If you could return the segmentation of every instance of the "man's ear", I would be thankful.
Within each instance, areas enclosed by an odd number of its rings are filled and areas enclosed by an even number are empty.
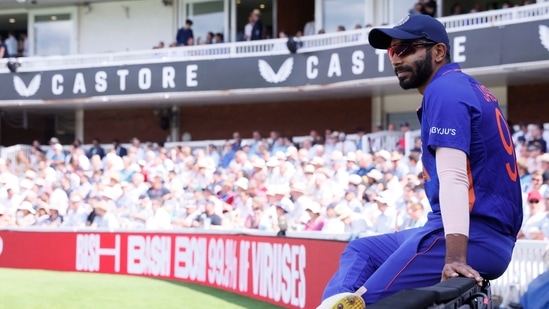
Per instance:
[[[446,54],[449,52],[446,45],[441,43],[439,43],[433,47],[434,52],[434,56],[433,54],[436,63],[440,63],[445,61],[446,57]]]

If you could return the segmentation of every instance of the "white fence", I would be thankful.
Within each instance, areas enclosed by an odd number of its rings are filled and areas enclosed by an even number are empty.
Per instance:
[[[502,26],[508,24],[520,23],[537,20],[546,19],[549,14],[549,3],[541,3],[534,5],[528,5],[507,9],[493,10],[482,12],[458,15],[445,17],[440,19],[441,21],[449,32],[454,31],[473,30],[473,29]]]
[[[362,139],[363,151],[368,152],[376,152],[383,149],[388,151],[392,151],[396,149],[396,145],[403,135],[400,131],[382,131],[363,135]],[[192,150],[199,149],[206,149],[210,145],[216,146],[217,150],[221,152],[225,143],[228,140],[201,140],[197,141],[191,141],[171,142],[165,143],[164,147],[171,149],[175,147],[184,146],[190,147]],[[30,154],[32,146],[19,144],[7,147],[0,147],[0,157],[15,162],[17,154],[20,150],[28,157]],[[420,130],[405,133],[406,144],[408,149],[405,150],[407,156],[415,138],[420,136]],[[293,142],[300,144],[305,140],[311,138],[308,136],[300,136],[298,137],[293,137]],[[346,139],[357,142],[358,136],[355,134],[349,134]],[[102,147],[107,151],[112,148],[112,144],[102,144]],[[82,145],[83,149],[88,150],[92,145]],[[69,145],[64,146],[65,151],[68,151]],[[251,139],[245,139],[244,141],[251,143]],[[123,144],[123,146],[128,147],[128,144]]]
[[[272,39],[267,40],[204,45],[150,50],[94,54],[85,54],[62,56],[16,58],[21,65],[18,71],[54,70],[138,63],[149,63],[171,61],[232,58],[284,54],[290,53],[286,47],[287,39]],[[493,10],[484,12],[445,17],[439,18],[449,32],[453,32],[501,26],[508,24],[513,24],[545,19],[549,18],[549,2],[507,9]],[[360,29],[334,33],[308,36],[300,38],[300,47],[297,52],[306,52],[346,46],[368,44],[367,36],[369,29]],[[8,72],[6,62],[15,60],[0,59],[0,73]]]
[[[516,244],[512,257],[512,260],[506,272],[498,279],[491,281],[492,287],[492,294],[495,295],[505,296],[506,293],[511,285],[518,287],[520,294],[524,293],[527,289],[529,283],[539,275],[544,272],[549,270],[549,262],[544,262],[544,253],[549,254],[547,251],[549,243],[548,241],[518,240]],[[545,257],[546,261],[549,257]]]

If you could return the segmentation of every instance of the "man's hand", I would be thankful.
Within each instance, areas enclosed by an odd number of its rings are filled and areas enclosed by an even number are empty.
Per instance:
[[[478,272],[468,265],[464,263],[458,262],[454,262],[450,263],[445,263],[442,273],[442,277],[441,281],[443,281],[455,277],[463,276],[469,278],[475,279],[475,280],[479,286],[482,286],[483,279]]]
[[[445,264],[443,268],[441,281],[447,280],[447,279],[460,276],[460,275],[465,277],[475,279],[478,285],[482,286],[483,279],[478,272],[466,263],[467,251],[468,237],[461,234],[448,234],[446,237],[446,253]]]

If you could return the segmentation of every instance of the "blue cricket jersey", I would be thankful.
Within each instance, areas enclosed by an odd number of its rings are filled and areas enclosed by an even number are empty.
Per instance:
[[[425,189],[433,211],[429,219],[435,221],[440,220],[439,187],[435,158],[435,148],[446,147],[462,150],[467,154],[467,169],[469,180],[469,205],[471,221],[480,224],[484,223],[500,234],[516,237],[522,222],[522,203],[520,183],[513,143],[507,122],[499,107],[497,98],[484,86],[473,78],[462,72],[458,64],[452,63],[444,66],[437,72],[425,90],[422,105],[418,111],[418,116],[421,122],[422,158],[424,169]]]

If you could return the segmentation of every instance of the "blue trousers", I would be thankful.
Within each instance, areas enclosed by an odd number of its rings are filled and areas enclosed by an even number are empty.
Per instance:
[[[368,289],[362,296],[367,304],[371,304],[394,293],[404,289],[430,286],[440,282],[445,258],[445,238],[442,228],[438,229],[417,228],[399,232],[355,239],[348,244],[341,256],[339,268],[327,285],[323,295],[323,299],[342,292],[353,292],[363,285]],[[474,228],[471,221],[468,251],[468,264],[480,273],[483,277],[490,280],[501,276],[509,264],[514,246],[515,238],[501,235],[484,227]]]

